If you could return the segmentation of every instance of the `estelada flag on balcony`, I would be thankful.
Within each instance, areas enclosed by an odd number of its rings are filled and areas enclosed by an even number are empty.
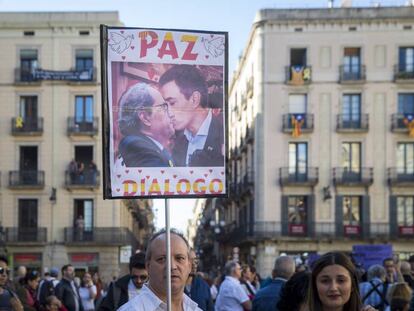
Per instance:
[[[227,138],[228,36],[227,32],[141,28],[111,27],[101,25],[103,122],[104,164],[104,198],[181,197],[208,197],[227,196],[226,171]]]
[[[303,126],[304,122],[304,120],[303,115],[297,114],[291,116],[291,122],[293,130],[292,131],[292,137],[300,137],[301,135],[301,127]]]
[[[414,116],[410,114],[406,114],[403,120],[404,126],[405,124],[409,132],[408,133],[410,137],[414,137]]]

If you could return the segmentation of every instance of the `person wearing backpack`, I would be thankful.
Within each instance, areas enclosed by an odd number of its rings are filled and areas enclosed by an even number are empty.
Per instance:
[[[59,282],[57,278],[59,272],[57,268],[53,268],[49,271],[51,272],[47,272],[44,274],[44,278],[40,281],[39,286],[37,292],[37,298],[40,304],[44,307],[46,306],[47,300],[46,302],[47,297],[48,297],[55,294],[55,290],[54,289]]]
[[[387,300],[388,283],[386,283],[386,272],[384,266],[378,265],[372,265],[368,270],[367,274],[368,278],[368,282],[364,282],[360,284],[360,293],[362,301],[364,305],[370,305],[379,311],[384,311],[389,304]]]
[[[130,257],[129,268],[130,273],[126,275],[111,283],[107,294],[103,300],[97,308],[98,311],[109,311],[116,310],[123,305],[133,298],[138,295],[144,284],[148,279],[148,273],[145,267],[145,253],[140,252]]]

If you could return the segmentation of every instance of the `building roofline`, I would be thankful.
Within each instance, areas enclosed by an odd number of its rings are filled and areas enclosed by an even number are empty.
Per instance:
[[[393,7],[381,7],[335,8],[285,9],[262,9],[258,11],[255,18],[245,47],[230,82],[229,92],[231,93],[235,82],[240,74],[241,68],[245,60],[256,31],[260,27],[267,23],[284,23],[291,22],[295,23],[315,21],[316,22],[322,21],[331,22],[345,21],[351,23],[363,20],[369,21],[376,20],[410,20],[414,21],[414,6],[395,6]]]
[[[266,9],[258,10],[254,23],[271,21],[276,23],[290,21],[317,21],[321,20],[325,21],[338,20],[360,20],[373,19],[377,20],[390,19],[398,20],[405,19],[414,19],[414,6],[397,6],[393,7],[362,7],[340,8],[323,8],[301,9]]]

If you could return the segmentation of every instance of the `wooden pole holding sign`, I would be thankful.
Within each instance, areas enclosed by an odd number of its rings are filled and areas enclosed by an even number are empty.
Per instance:
[[[170,227],[170,208],[169,199],[165,199],[165,215],[166,237],[166,264],[167,262],[166,269],[166,281],[167,307],[167,311],[171,311],[171,257],[171,248]]]

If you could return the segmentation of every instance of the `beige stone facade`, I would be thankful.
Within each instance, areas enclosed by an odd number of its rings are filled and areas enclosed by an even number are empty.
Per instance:
[[[23,264],[33,268],[46,270],[52,267],[60,267],[69,262],[79,270],[99,271],[106,281],[125,272],[128,264],[120,262],[120,249],[131,244],[133,250],[142,245],[145,234],[141,230],[152,226],[151,202],[124,204],[118,200],[103,200],[102,187],[102,130],[99,25],[103,24],[117,26],[121,25],[117,12],[91,12],[53,13],[43,12],[39,13],[0,13],[0,100],[2,109],[0,117],[0,166],[1,176],[0,199],[0,217],[3,245],[8,253],[13,267]],[[69,166],[72,158],[79,163],[78,169]]]
[[[217,240],[221,241],[221,261],[239,249],[241,260],[255,262],[261,273],[269,274],[275,258],[280,253],[300,255],[331,250],[351,251],[354,244],[391,243],[395,251],[404,256],[414,253],[414,205],[414,48],[414,7],[409,7],[374,8],[292,9],[266,9],[258,12],[247,44],[230,86],[229,105],[230,188],[231,196],[220,209],[227,225],[225,234],[218,235]]]

